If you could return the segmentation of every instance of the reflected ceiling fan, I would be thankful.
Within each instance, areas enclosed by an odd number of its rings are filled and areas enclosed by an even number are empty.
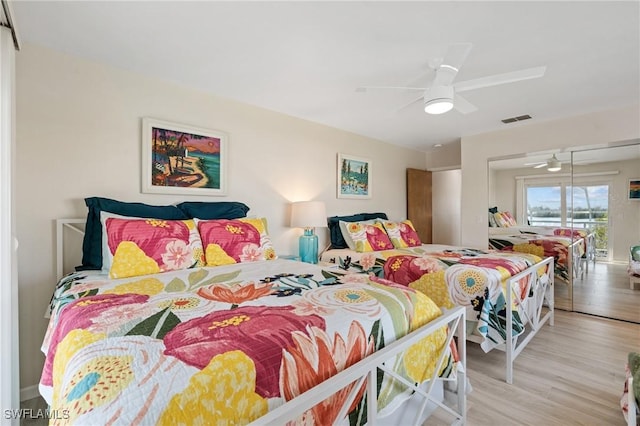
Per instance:
[[[422,91],[421,97],[413,100],[400,108],[400,110],[423,100],[424,110],[430,114],[442,114],[454,108],[464,114],[475,112],[478,108],[463,97],[459,93],[475,89],[488,87],[542,77],[546,70],[546,66],[542,66],[488,76],[466,81],[454,82],[456,76],[472,48],[472,43],[455,43],[450,45],[444,57],[435,60],[430,63],[433,75],[429,84],[424,87],[382,86],[362,86],[357,88],[356,92],[365,92],[371,90],[401,90]]]
[[[557,159],[556,154],[553,154],[552,157],[547,160],[542,162],[528,163],[523,164],[526,166],[532,166],[536,169],[546,167],[548,171],[553,172],[560,171],[562,167],[562,163]]]

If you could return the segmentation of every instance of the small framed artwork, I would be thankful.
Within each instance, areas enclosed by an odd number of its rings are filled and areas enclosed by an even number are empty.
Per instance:
[[[337,197],[351,199],[368,199],[372,197],[372,163],[370,160],[343,154],[338,154],[337,169]]]
[[[223,132],[148,118],[142,118],[142,193],[149,193],[187,195],[210,195],[217,196],[226,195],[226,172],[228,136]]]
[[[640,178],[632,178],[634,179],[629,179],[628,192],[628,199],[633,200],[640,200]]]

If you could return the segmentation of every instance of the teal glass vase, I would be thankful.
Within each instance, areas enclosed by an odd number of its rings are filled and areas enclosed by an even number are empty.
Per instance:
[[[307,263],[318,264],[318,237],[314,233],[313,228],[305,228],[304,233],[299,240],[299,253],[301,261]]]

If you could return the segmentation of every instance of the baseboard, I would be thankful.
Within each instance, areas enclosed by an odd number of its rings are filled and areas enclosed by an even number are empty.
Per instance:
[[[24,401],[39,397],[40,397],[39,389],[38,385],[33,385],[21,389],[20,392],[20,402]]]

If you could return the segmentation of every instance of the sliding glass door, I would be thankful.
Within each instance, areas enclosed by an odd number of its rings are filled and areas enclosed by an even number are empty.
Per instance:
[[[569,227],[594,231],[596,238],[596,257],[605,261],[610,259],[609,237],[610,233],[609,220],[610,215],[609,206],[610,183],[601,181],[582,184],[574,182],[573,186],[567,182],[555,184],[525,184],[526,214],[527,224],[533,226],[548,226]]]

